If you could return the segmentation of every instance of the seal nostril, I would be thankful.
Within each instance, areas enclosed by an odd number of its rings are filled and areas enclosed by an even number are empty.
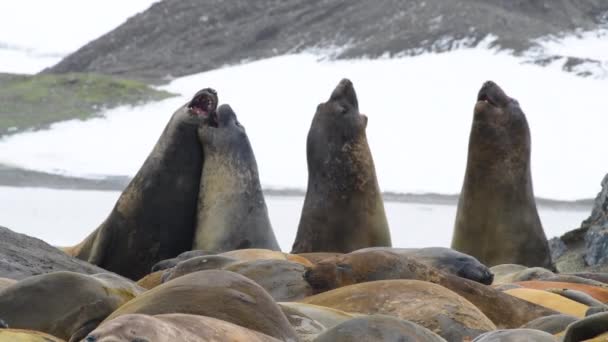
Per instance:
[[[96,342],[97,340],[97,339],[94,335],[90,335],[86,337],[85,341],[88,342]]]

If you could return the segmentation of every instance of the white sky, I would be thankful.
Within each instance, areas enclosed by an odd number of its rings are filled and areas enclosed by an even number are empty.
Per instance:
[[[157,0],[1,0],[0,5],[0,42],[27,48],[34,48],[39,52],[63,54],[74,51],[91,40],[100,36],[121,24],[133,15],[146,9]]]

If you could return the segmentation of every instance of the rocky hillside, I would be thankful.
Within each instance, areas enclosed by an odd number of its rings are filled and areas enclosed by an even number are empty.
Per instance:
[[[213,69],[225,65],[311,49],[338,48],[332,57],[343,58],[389,54],[414,54],[426,51],[445,51],[461,45],[474,46],[489,35],[496,37],[495,46],[520,52],[533,46],[535,38],[581,29],[592,29],[605,19],[608,12],[608,1],[602,0],[387,0],[381,1],[357,0],[162,0],[146,11],[131,18],[118,28],[83,47],[46,72],[56,73],[77,72],[96,72],[155,82],[161,82],[171,78]]]

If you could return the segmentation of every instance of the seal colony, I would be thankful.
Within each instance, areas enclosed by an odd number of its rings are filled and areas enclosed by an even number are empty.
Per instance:
[[[587,273],[560,274],[553,271],[534,201],[530,173],[530,138],[527,123],[519,105],[492,82],[485,83],[479,93],[471,133],[468,164],[455,227],[453,249],[437,247],[419,248],[392,248],[387,222],[366,134],[367,117],[360,114],[353,84],[344,78],[326,101],[318,106],[307,140],[309,185],[292,253],[281,252],[270,223],[253,151],[244,129],[229,104],[220,105],[216,91],[205,88],[174,113],[153,151],[101,226],[80,244],[63,250],[102,268],[80,267],[81,272],[102,271],[93,275],[55,270],[71,263],[50,263],[49,273],[43,274],[39,258],[27,269],[27,262],[19,263],[19,273],[0,267],[0,341],[77,341],[94,342],[175,341],[398,341],[604,341],[608,335],[608,275]]]

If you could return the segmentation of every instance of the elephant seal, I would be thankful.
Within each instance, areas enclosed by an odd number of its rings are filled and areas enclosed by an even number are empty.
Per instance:
[[[477,282],[439,271],[406,255],[394,253],[387,250],[372,250],[367,252],[358,251],[321,261],[307,271],[304,276],[316,293],[322,292],[353,284],[379,280],[394,279],[409,279],[430,282],[440,285],[452,291],[465,298],[478,308],[500,328],[516,328],[536,318],[556,313],[556,312],[511,296]]]
[[[565,330],[569,324],[570,324],[580,319],[570,315],[560,314],[556,314],[538,318],[520,327],[523,329],[531,329],[543,331],[553,335],[557,334]]]
[[[391,341],[432,342],[446,342],[446,340],[429,330],[417,324],[390,316],[382,315],[371,315],[369,316],[355,318],[340,324],[324,332],[317,337],[313,342],[339,342],[362,341],[393,342]]]
[[[363,315],[350,313],[322,306],[293,302],[280,302],[279,306],[302,341],[312,341],[318,335],[324,331],[333,327],[343,322]]]
[[[440,271],[488,285],[492,284],[494,276],[488,267],[484,265],[473,257],[449,248],[439,247],[415,248],[400,248],[378,247],[371,247],[358,250],[353,253],[381,250],[392,252],[410,257],[418,261],[428,265]]]
[[[260,183],[255,156],[244,127],[238,121],[235,113],[229,105],[223,104],[216,111],[217,120],[200,126],[198,134],[203,150],[204,159],[200,185],[197,220],[192,249],[199,249],[222,252],[238,249],[257,248],[280,250],[278,243],[272,229]]]
[[[224,270],[238,273],[254,281],[267,291],[271,295],[275,301],[293,301],[307,297],[314,293],[309,283],[305,280],[303,275],[307,271],[306,267],[298,263],[285,260],[257,260],[227,265],[223,268]]]
[[[313,264],[307,259],[298,255],[269,250],[261,249],[241,249],[222,253],[219,255],[223,256],[237,259],[241,261],[266,260],[287,260],[299,263],[305,266],[312,266]]]
[[[477,336],[484,332],[495,330],[496,326],[476,307],[468,301],[455,293],[441,286],[432,283],[415,280],[380,280],[347,286],[305,298],[299,302],[324,306],[348,312],[367,314],[383,314],[396,317],[416,323],[436,333],[449,341],[458,341]]]
[[[544,281],[525,281],[516,283],[516,285],[520,285],[520,286],[533,289],[546,290],[554,288],[573,290],[579,291],[589,295],[600,302],[604,303],[608,303],[608,289],[590,285],[574,283],[562,282],[558,282],[548,281],[542,280]]]
[[[373,160],[366,136],[367,117],[359,113],[357,97],[351,80],[343,79],[333,91],[328,101],[319,105],[313,119],[307,139],[308,185],[296,238],[291,253],[328,252],[340,252],[345,253],[366,247],[381,246],[391,246],[391,239],[383,202],[377,179]]]
[[[219,270],[208,270],[188,274],[158,286],[136,297],[112,313],[104,322],[110,321],[118,317],[129,314],[137,314],[156,315],[174,313],[179,313],[213,317],[233,323],[252,330],[257,331],[284,341],[296,341],[296,334],[281,310],[269,294],[261,287],[251,280],[237,273]]]
[[[80,244],[66,251],[72,255],[108,270],[135,280],[139,279],[150,272],[152,266],[159,261],[170,258],[191,249],[195,226],[196,212],[203,158],[197,132],[200,123],[207,121],[216,108],[218,100],[216,92],[208,88],[198,92],[190,102],[177,110],[173,115],[152,151],[136,175],[123,192],[109,216],[99,227]]]
[[[562,342],[575,342],[589,340],[600,335],[603,335],[608,332],[608,312],[605,312],[592,315],[571,324],[567,328]],[[605,339],[597,339],[597,341],[605,341]]]
[[[557,342],[558,340],[552,335],[545,332],[531,329],[515,329],[511,330],[499,330],[486,333],[480,336],[473,340],[473,342],[519,342],[523,341],[546,342]]]
[[[225,321],[210,317],[182,314],[167,314],[152,316],[140,314],[125,315],[104,323],[88,335],[84,341],[89,342],[115,342],[158,341],[184,341],[188,342],[209,341],[240,341],[263,342],[280,342],[277,339]]]
[[[575,301],[550,292],[540,290],[525,288],[517,288],[504,291],[506,293],[512,296],[537,304],[558,312],[580,318],[585,317],[586,312],[589,307],[588,306]]]
[[[55,337],[41,332],[35,331],[16,329],[0,329],[0,342],[65,342],[64,340]]]
[[[537,210],[533,190],[530,162],[531,144],[530,132],[526,118],[517,101],[507,96],[501,88],[493,82],[487,81],[478,93],[470,137],[467,164],[463,187],[459,198],[451,248],[474,257],[484,264],[490,266],[502,264],[519,264],[532,267],[537,266],[553,269],[548,243]]]
[[[10,287],[0,291],[0,318],[6,322],[10,328],[34,330],[50,334],[59,338],[72,341],[79,341],[97,326],[104,319],[119,307],[133,297],[130,293],[125,293],[123,285],[117,287],[108,281],[101,281],[91,276],[71,272],[61,271],[27,278]]]
[[[192,251],[187,251],[180,254],[174,258],[172,258],[160,261],[153,266],[151,270],[153,272],[159,271],[167,269],[174,267],[181,262],[195,257],[202,256],[211,255],[215,253],[207,251],[201,250],[190,250]]]
[[[162,283],[167,282],[187,274],[193,273],[199,271],[217,269],[221,269],[226,266],[238,262],[238,260],[233,258],[217,255],[206,255],[185,260],[177,264],[176,266],[165,271],[162,277]]]

